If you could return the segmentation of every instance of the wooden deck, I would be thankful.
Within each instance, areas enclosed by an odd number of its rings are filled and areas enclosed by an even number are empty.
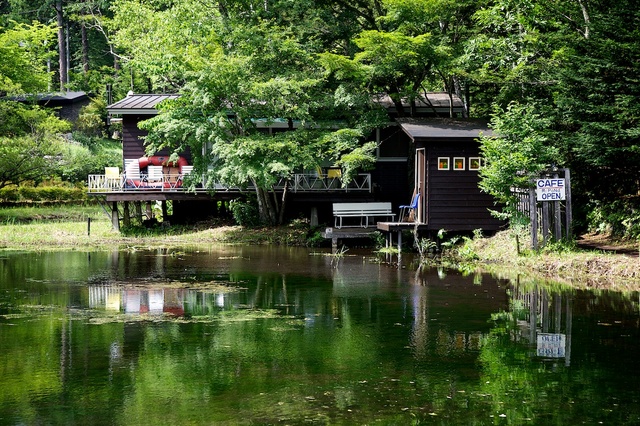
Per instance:
[[[418,232],[427,229],[427,224],[416,224],[415,222],[378,222],[375,227],[354,227],[332,228],[326,228],[322,235],[323,238],[332,240],[332,248],[337,250],[338,242],[342,240],[369,238],[376,232],[384,232],[388,247],[393,246],[393,233],[395,232],[397,236],[398,248],[402,246],[402,231],[415,229],[416,225],[418,226]]]
[[[369,238],[378,230],[372,227],[368,228],[360,227],[338,228],[328,227],[322,234],[323,238],[332,240],[332,249],[336,250],[338,246],[338,241],[346,239],[354,239]]]

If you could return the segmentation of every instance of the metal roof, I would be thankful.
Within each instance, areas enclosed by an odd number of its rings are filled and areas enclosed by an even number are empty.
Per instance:
[[[106,107],[109,114],[158,114],[156,107],[162,101],[170,99],[176,99],[181,96],[178,94],[130,94],[125,98]]]
[[[404,118],[395,120],[400,124],[403,131],[414,141],[425,141],[441,139],[474,139],[483,136],[494,136],[493,132],[488,126],[486,121],[471,119],[423,119],[417,120]]]
[[[424,109],[428,111],[435,109],[439,111],[449,110],[450,102],[453,102],[453,109],[457,112],[461,112],[464,108],[464,102],[456,95],[452,95],[452,99],[447,92],[429,92],[424,95],[419,97],[415,100],[417,109]],[[376,102],[388,110],[395,110],[395,104],[387,94],[375,96]],[[408,107],[411,105],[407,99],[403,99],[403,106]]]
[[[33,99],[37,100],[38,102],[57,101],[62,101],[75,102],[89,98],[85,91],[67,91],[65,92],[58,92],[31,94],[25,94],[9,98],[12,100],[23,102]]]

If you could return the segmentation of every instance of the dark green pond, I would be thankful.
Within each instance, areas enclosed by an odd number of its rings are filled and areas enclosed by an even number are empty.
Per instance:
[[[302,249],[216,247],[182,252],[148,251],[114,252],[3,253],[0,257],[0,424],[18,425],[305,424],[557,424],[640,424],[640,314],[638,293],[575,291],[476,275],[431,270],[418,272],[377,263],[369,254],[346,256],[334,265],[331,257]]]

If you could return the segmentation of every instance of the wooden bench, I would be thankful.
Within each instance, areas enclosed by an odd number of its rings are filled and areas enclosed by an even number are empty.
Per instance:
[[[356,217],[360,218],[360,227],[369,227],[369,218],[382,217],[388,217],[392,218],[396,215],[392,211],[392,207],[390,202],[367,202],[363,203],[333,203],[333,214],[335,218],[335,228],[342,228],[343,224],[343,218]]]

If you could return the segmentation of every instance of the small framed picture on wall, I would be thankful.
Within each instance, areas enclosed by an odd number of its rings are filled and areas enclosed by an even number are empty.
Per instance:
[[[470,157],[469,160],[469,170],[480,170],[482,167],[482,159],[479,157]]]
[[[449,161],[450,161],[449,157],[438,157],[438,170],[449,170],[450,168],[450,166]]]
[[[456,170],[465,170],[465,162],[466,162],[464,157],[454,157],[453,162],[453,169]]]

